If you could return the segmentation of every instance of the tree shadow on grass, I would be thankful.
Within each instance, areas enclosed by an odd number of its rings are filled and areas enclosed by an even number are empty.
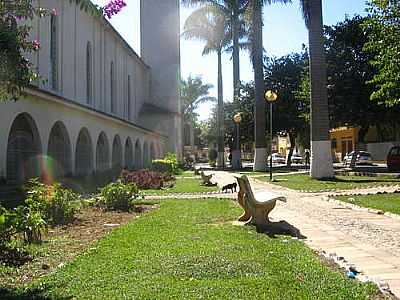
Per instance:
[[[275,239],[277,235],[285,235],[300,239],[306,239],[307,237],[302,234],[298,228],[285,221],[273,222],[270,221],[264,225],[256,225],[257,232],[266,234],[270,237]]]
[[[72,296],[63,297],[59,296],[47,296],[46,293],[46,289],[18,289],[0,288],[0,299],[5,300],[69,300],[75,298]]]

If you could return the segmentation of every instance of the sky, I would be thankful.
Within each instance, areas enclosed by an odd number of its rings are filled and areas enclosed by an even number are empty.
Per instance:
[[[294,52],[301,52],[303,44],[308,45],[308,34],[302,16],[298,0],[294,0],[292,5],[274,4],[265,6],[264,15],[263,44],[268,56],[275,56],[279,57]],[[205,56],[201,55],[204,44],[199,41],[190,41],[181,39],[181,70],[182,78],[186,79],[189,75],[202,77],[204,83],[211,83],[215,87],[209,91],[212,96],[217,96],[217,54],[212,54]],[[125,0],[127,5],[120,14],[112,18],[111,22],[135,51],[140,55],[140,0]],[[365,15],[366,0],[323,0],[323,16],[325,25],[332,25],[356,14]],[[223,79],[224,101],[228,102],[232,100],[233,92],[232,61],[227,53],[223,59]],[[243,82],[251,81],[254,77],[248,53],[244,52],[240,55],[241,63],[240,77]],[[198,110],[200,120],[206,120],[210,114],[210,104],[203,104]],[[181,31],[186,19],[194,9],[181,7]],[[96,4],[103,5],[108,0],[92,0]]]

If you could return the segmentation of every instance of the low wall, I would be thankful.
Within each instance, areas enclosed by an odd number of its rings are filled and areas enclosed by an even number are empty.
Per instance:
[[[400,140],[396,142],[374,143],[370,143],[366,144],[366,151],[370,152],[373,160],[386,160],[388,152],[389,152],[390,148],[394,146],[395,145],[400,145]]]

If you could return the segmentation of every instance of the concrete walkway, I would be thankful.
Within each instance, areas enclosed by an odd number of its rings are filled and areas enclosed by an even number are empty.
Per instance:
[[[400,219],[371,213],[365,210],[354,210],[334,202],[324,200],[322,194],[313,194],[301,193],[265,182],[253,181],[255,189],[274,191],[287,197],[287,203],[279,202],[271,214],[272,221],[284,220],[300,230],[301,234],[306,237],[305,242],[313,249],[344,258],[348,263],[353,264],[366,276],[376,282],[384,281],[388,284],[393,294],[400,298]]]

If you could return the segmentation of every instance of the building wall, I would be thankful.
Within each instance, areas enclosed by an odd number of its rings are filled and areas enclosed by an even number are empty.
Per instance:
[[[114,101],[116,108],[113,114],[119,117],[135,122],[144,102],[149,98],[149,68],[128,45],[105,19],[91,16],[84,12],[73,2],[61,0],[35,0],[38,6],[56,9],[58,13],[57,20],[58,33],[57,46],[58,68],[58,89],[52,91],[50,77],[50,17],[33,20],[32,36],[40,42],[41,48],[32,61],[45,81],[36,83],[39,87],[57,94],[61,96],[111,114],[111,102]],[[87,85],[86,74],[87,58],[86,51],[89,42],[92,49],[92,100],[89,105],[87,98]],[[129,74],[131,78],[131,116],[126,115],[127,80]],[[114,65],[114,77],[115,88],[114,99],[111,99],[111,89],[110,66],[112,61]]]
[[[123,120],[116,119],[113,116],[91,110],[51,95],[34,89],[29,96],[14,103],[9,102],[1,104],[2,116],[0,123],[0,177],[7,177],[7,161],[8,143],[11,127],[17,116],[24,113],[30,116],[37,127],[38,135],[40,139],[41,149],[40,155],[45,156],[48,154],[48,147],[50,134],[51,130],[56,122],[60,122],[65,126],[71,145],[72,159],[71,157],[72,173],[75,174],[75,161],[76,145],[80,131],[84,128],[88,130],[92,144],[93,171],[97,170],[96,161],[96,144],[101,132],[105,133],[110,151],[109,163],[111,166],[111,151],[114,138],[118,135],[121,141],[122,147],[122,157],[125,158],[125,143],[129,137],[133,145],[133,155],[135,155],[134,143],[139,142],[142,155],[139,159],[141,163],[138,167],[144,167],[144,145],[147,145],[148,152],[146,156],[151,157],[150,151],[154,151],[154,158],[163,156],[167,138],[159,135],[153,132],[136,126]],[[122,158],[123,166],[127,163]],[[134,157],[135,161],[139,158]]]
[[[330,131],[330,136],[332,144],[332,154],[333,158],[337,161],[342,161],[343,157],[348,153],[354,150],[355,145],[358,143],[358,133],[359,129],[357,128],[339,127],[341,128],[335,128]]]

